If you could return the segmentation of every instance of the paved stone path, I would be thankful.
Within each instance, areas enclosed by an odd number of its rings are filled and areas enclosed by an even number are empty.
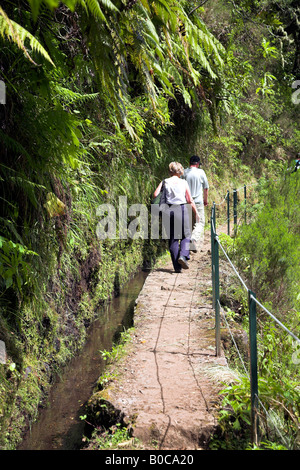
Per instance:
[[[191,255],[190,268],[178,274],[174,272],[170,261],[150,273],[137,300],[134,319],[135,325],[134,339],[120,375],[109,386],[106,395],[111,403],[126,416],[134,419],[134,435],[142,442],[145,449],[205,449],[217,425],[215,409],[221,384],[213,379],[214,369],[220,374],[220,368],[228,368],[222,351],[221,357],[216,357],[215,350],[214,312],[212,308],[210,249],[210,234],[206,233],[202,251]]]

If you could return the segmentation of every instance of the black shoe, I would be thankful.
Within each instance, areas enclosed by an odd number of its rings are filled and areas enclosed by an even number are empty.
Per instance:
[[[182,271],[181,267],[180,269],[175,269],[175,273],[181,273]]]
[[[187,262],[187,258],[184,256],[180,256],[178,260],[178,262],[182,267],[184,269],[189,269],[189,266]]]

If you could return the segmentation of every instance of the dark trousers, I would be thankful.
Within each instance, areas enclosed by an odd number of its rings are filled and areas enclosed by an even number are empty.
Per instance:
[[[178,262],[179,256],[184,256],[188,259],[190,258],[191,222],[190,220],[188,206],[186,205],[181,205],[175,206],[171,205],[169,211],[169,233],[167,229],[167,231],[169,234],[169,248],[174,269],[179,270],[182,268]]]

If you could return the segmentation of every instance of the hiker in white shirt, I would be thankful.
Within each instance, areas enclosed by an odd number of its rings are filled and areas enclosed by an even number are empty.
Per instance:
[[[199,220],[199,216],[194,202],[191,196],[190,190],[186,181],[180,178],[183,174],[184,170],[181,164],[177,162],[172,162],[169,166],[170,177],[164,180],[164,187],[166,203],[169,209],[168,223],[169,241],[169,246],[171,257],[175,272],[181,272],[181,269],[188,269],[189,251],[191,236],[191,226],[189,216],[188,205],[190,205],[197,220]],[[155,190],[154,197],[157,197],[162,188],[163,180]]]
[[[198,222],[197,220],[193,221],[193,229],[191,238],[191,242],[190,251],[197,252],[200,248],[203,242],[204,237],[205,215],[204,206],[208,205],[208,194],[209,186],[207,178],[204,171],[198,167],[201,165],[199,156],[194,155],[190,159],[190,167],[184,170],[183,178],[186,180],[190,188],[191,195],[195,203],[200,220]]]

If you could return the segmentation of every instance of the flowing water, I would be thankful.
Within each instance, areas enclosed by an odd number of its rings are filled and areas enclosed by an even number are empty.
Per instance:
[[[76,450],[81,446],[85,423],[79,417],[84,414],[84,405],[91,395],[96,382],[105,368],[105,362],[102,358],[100,350],[110,350],[117,335],[125,328],[132,326],[135,301],[144,283],[147,273],[140,272],[120,290],[120,294],[99,312],[99,318],[90,327],[86,344],[79,354],[73,358],[51,389],[48,399],[48,406],[40,411],[38,420],[31,427],[18,450]]]

